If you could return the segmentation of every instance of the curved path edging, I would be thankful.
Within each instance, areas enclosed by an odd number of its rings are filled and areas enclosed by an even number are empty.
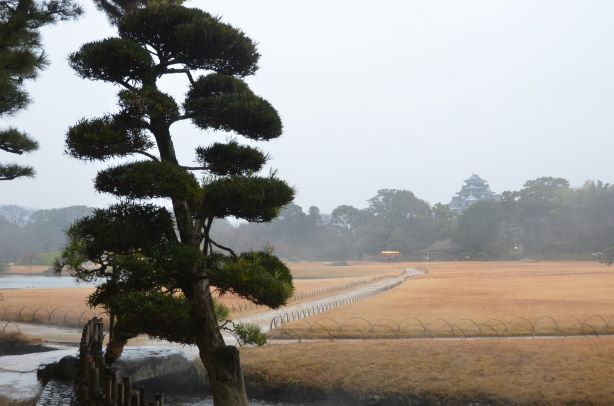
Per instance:
[[[424,275],[426,271],[414,268],[405,268],[403,274],[399,276],[377,281],[361,288],[315,300],[297,304],[233,320],[236,323],[243,323],[256,324],[260,326],[265,333],[290,321],[300,319],[331,310],[338,307],[356,302],[386,291],[398,286],[409,279]]]

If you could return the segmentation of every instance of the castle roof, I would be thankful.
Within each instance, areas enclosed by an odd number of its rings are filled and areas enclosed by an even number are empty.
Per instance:
[[[499,200],[500,196],[494,193],[490,188],[487,181],[476,174],[473,174],[465,180],[461,189],[452,199],[450,203],[450,209],[457,212],[461,212],[475,202],[483,200]]]

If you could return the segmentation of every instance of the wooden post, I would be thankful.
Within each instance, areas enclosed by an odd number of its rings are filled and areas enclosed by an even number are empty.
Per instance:
[[[89,394],[87,385],[85,383],[80,386],[80,399],[84,402],[89,402]]]
[[[98,319],[97,325],[98,327],[98,342],[100,346],[101,350],[102,348],[102,347],[104,339],[104,324],[102,319]]]
[[[79,352],[79,369],[81,373],[81,377],[83,380],[87,380],[88,368],[87,356],[89,349],[87,344],[81,344]]]
[[[131,401],[130,406],[139,406],[140,402],[139,392],[137,391],[132,391],[131,396]]]
[[[127,406],[129,405],[124,405],[124,386],[122,382],[118,382],[117,385],[117,389],[116,396],[117,394],[116,401],[117,405],[120,406]]]
[[[78,375],[76,379],[77,405],[82,406],[147,406],[164,406],[164,394],[155,394],[155,400],[147,403],[144,388],[140,387],[132,389],[131,377],[120,378],[116,368],[106,368],[103,359],[104,321],[100,318],[95,317],[84,326],[80,343],[78,369]]]
[[[111,402],[114,403],[114,404],[118,402],[118,374],[116,370],[117,369],[112,368],[111,381],[111,390],[112,388],[111,397]]]
[[[140,397],[140,399],[139,406],[145,406],[145,390],[143,387],[139,387],[138,389]]]
[[[107,406],[111,405],[112,399],[112,370],[109,368],[105,368],[103,375],[103,384],[102,388],[104,405]]]
[[[126,406],[130,406],[131,402],[131,394],[132,390],[131,385],[131,381],[130,377],[124,377],[122,380],[124,388],[124,396],[123,405]]]
[[[111,312],[109,316],[109,338],[110,340],[114,338],[114,327],[115,317],[114,313]]]
[[[89,383],[90,385],[90,391],[92,398],[96,398],[99,392],[100,386],[99,381],[100,383],[99,376],[99,371],[94,364],[95,363],[91,363],[90,366],[90,376],[91,378]]]
[[[89,322],[85,325],[83,337],[85,340],[86,344],[89,344],[89,342],[91,331],[91,323]]]

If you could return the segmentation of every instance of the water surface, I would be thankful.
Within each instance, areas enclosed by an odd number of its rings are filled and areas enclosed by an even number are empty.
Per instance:
[[[211,397],[174,397],[170,396],[165,399],[165,404],[176,406],[213,406],[213,401]],[[249,406],[307,406],[304,404],[290,403],[270,402],[259,400],[249,399]]]
[[[67,276],[19,275],[0,275],[0,290],[5,289],[21,289],[44,288],[65,288],[90,287],[95,286],[95,282],[77,282],[72,276]]]

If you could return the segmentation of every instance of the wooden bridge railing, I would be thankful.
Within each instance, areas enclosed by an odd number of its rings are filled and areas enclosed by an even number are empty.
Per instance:
[[[77,378],[75,382],[76,406],[164,406],[164,396],[157,393],[147,405],[145,389],[141,387],[133,387],[130,377],[120,377],[117,368],[106,367],[103,356],[104,324],[102,319],[95,317],[84,326],[80,345],[78,371]]]

